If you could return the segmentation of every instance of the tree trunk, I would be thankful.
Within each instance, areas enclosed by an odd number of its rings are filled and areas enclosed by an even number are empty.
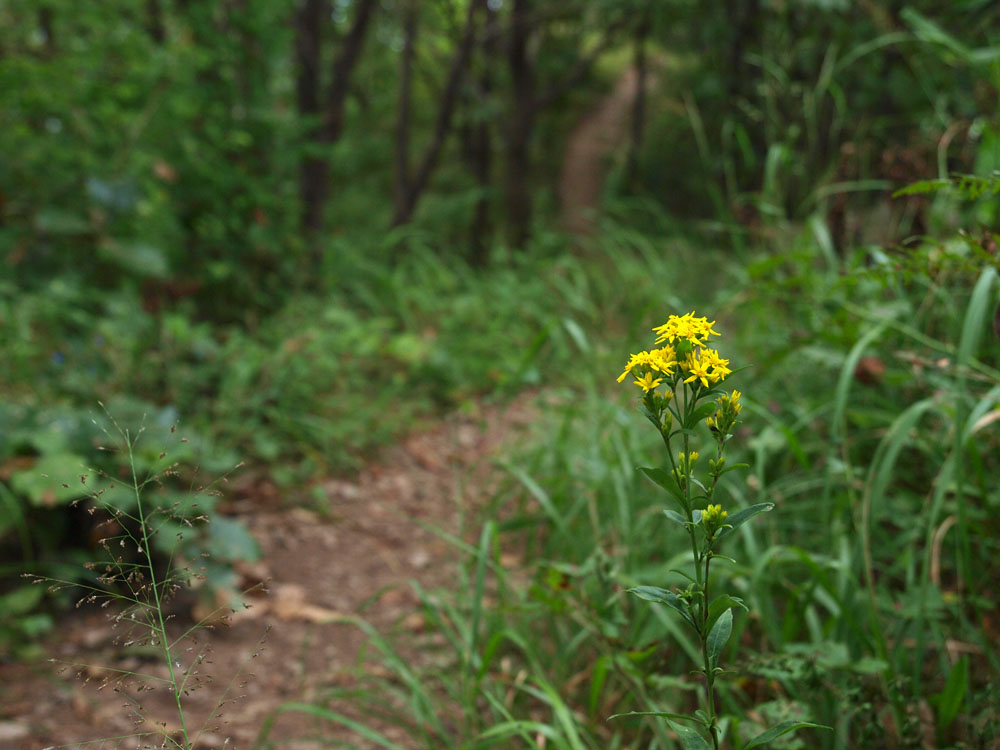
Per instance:
[[[50,56],[54,56],[58,50],[54,27],[54,17],[52,8],[46,4],[38,8],[37,15],[39,26],[45,38],[45,47],[46,53]]]
[[[506,135],[506,154],[507,168],[505,189],[508,241],[514,247],[522,247],[529,237],[532,215],[530,188],[530,143],[535,117],[535,80],[528,54],[530,0],[513,0],[508,40],[508,65],[511,77],[512,107]]]
[[[308,140],[317,146],[328,147],[336,142],[342,134],[345,108],[351,74],[358,63],[372,15],[378,0],[358,0],[353,22],[332,62],[331,76],[326,93],[322,121],[308,133]],[[298,17],[297,37],[304,41],[296,47],[307,53],[308,65],[301,65],[303,57],[300,51],[300,74],[298,84],[300,112],[319,117],[321,112],[319,89],[321,46],[320,22],[330,14],[326,0],[306,0]],[[323,228],[323,216],[329,189],[329,168],[325,157],[310,156],[305,159],[300,177],[303,206],[303,228],[312,241],[314,270],[318,271],[322,260],[317,240]]]
[[[728,46],[727,74],[728,84],[728,93],[731,98],[750,96],[753,82],[747,74],[752,68],[743,62],[748,49],[755,51],[760,49],[760,0],[727,0],[727,12],[731,22],[731,40]]]
[[[406,6],[403,25],[404,33],[404,42],[400,64],[395,146],[394,223],[401,223],[398,218],[409,213],[408,205],[410,201],[411,182],[410,177],[410,159],[411,115],[412,71],[416,40],[418,7],[417,0],[410,0]]]
[[[507,134],[507,171],[505,188],[508,220],[508,242],[515,247],[523,247],[530,234],[532,218],[530,146],[537,114],[552,104],[569,91],[584,78],[597,58],[609,47],[617,32],[626,25],[625,19],[619,20],[607,27],[601,39],[592,49],[578,57],[570,69],[541,92],[537,94],[533,67],[527,51],[532,23],[530,0],[513,0],[508,38],[508,61],[513,99]]]
[[[492,169],[492,132],[488,117],[479,115],[470,129],[467,156],[480,194],[477,200],[470,229],[474,264],[483,265],[486,260],[491,232],[490,209],[490,197]],[[485,11],[483,54],[484,58],[482,69],[477,82],[477,104],[482,106],[488,103],[493,93],[492,65],[496,55],[499,26],[496,10],[487,3]]]
[[[327,108],[322,137],[323,142],[327,144],[335,143],[342,133],[345,107],[351,75],[359,60],[370,22],[374,11],[377,6],[377,0],[358,0],[354,21],[341,46],[340,52],[333,60],[331,78],[327,94]]]
[[[328,0],[304,0],[295,16],[295,36],[297,71],[296,86],[298,113],[301,120],[309,123],[305,136],[312,142],[319,141],[321,126],[319,120],[321,114],[320,99],[321,42],[324,25],[323,20],[329,16]],[[307,236],[315,237],[321,228],[325,190],[325,176],[321,161],[317,156],[308,155],[303,158],[300,167],[301,225]]]
[[[405,181],[406,187],[405,198],[398,206],[393,224],[398,226],[409,221],[418,201],[438,163],[444,144],[451,129],[453,115],[457,104],[461,81],[469,62],[475,34],[475,16],[480,7],[486,7],[486,0],[473,0],[468,7],[465,25],[461,40],[450,65],[445,87],[440,100],[435,126],[431,141],[413,178]]]
[[[162,6],[160,0],[147,0],[146,6],[147,10],[147,28],[151,38],[158,44],[161,45],[165,42],[165,28],[163,18]]]

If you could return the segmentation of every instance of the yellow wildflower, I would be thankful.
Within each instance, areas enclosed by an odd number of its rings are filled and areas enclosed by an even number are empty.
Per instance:
[[[714,349],[706,348],[700,353],[702,361],[707,361],[712,367],[712,373],[709,378],[713,384],[717,383],[724,379],[728,375],[733,371],[728,366],[730,360],[722,358],[718,351]]]
[[[741,412],[742,408],[742,404],[740,402],[741,392],[734,390],[730,396],[729,401],[733,413],[737,415]]]
[[[681,316],[671,315],[666,323],[653,329],[658,336],[656,344],[666,342],[673,344],[679,340],[686,341],[695,346],[704,347],[709,335],[722,335],[712,329],[716,321],[709,322],[706,317],[695,317],[693,312]]]
[[[689,469],[698,459],[700,455],[697,451],[692,451],[689,453],[685,453],[682,451],[678,453],[679,462],[679,466],[685,469]]]
[[[655,370],[669,376],[677,364],[676,353],[675,349],[669,345],[663,348],[651,350],[649,353],[650,359],[649,366]]]
[[[622,374],[618,377],[617,382],[622,383],[632,370],[641,365],[649,364],[649,352],[643,351],[638,354],[632,354],[629,359]]]
[[[644,392],[647,393],[659,386],[662,382],[662,378],[654,378],[651,372],[648,372],[640,378],[636,378],[635,384],[643,388]]]
[[[710,386],[709,379],[711,376],[707,369],[711,366],[710,360],[703,358],[699,358],[693,354],[688,356],[687,369],[691,375],[683,381],[689,383],[698,379],[706,388]]]

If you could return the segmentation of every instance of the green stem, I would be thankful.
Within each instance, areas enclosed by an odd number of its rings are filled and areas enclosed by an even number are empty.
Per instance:
[[[133,483],[133,488],[137,504],[143,545],[142,554],[146,557],[158,625],[155,627],[169,672],[171,687],[179,717],[185,750],[190,750],[191,746],[177,678],[172,657],[172,650],[167,634],[159,585],[154,568],[147,523],[135,466],[132,441],[126,432],[126,442]]]
[[[714,691],[714,685],[715,677],[708,653],[707,642],[708,637],[707,626],[709,607],[709,571],[711,556],[710,550],[706,550],[705,559],[705,566],[701,628],[702,651],[706,680],[706,700],[710,724],[709,729],[712,739],[714,749],[719,750],[719,740],[716,719]]]

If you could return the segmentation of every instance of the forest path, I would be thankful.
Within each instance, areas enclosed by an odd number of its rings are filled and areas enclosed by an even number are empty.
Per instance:
[[[206,720],[233,674],[243,673],[237,682],[240,699],[226,707],[222,720],[199,738],[199,749],[250,748],[267,716],[289,701],[325,703],[324,691],[356,684],[357,657],[366,637],[344,617],[360,616],[383,634],[398,628],[419,632],[424,626],[410,581],[417,580],[424,589],[454,585],[456,551],[429,528],[460,534],[460,518],[487,503],[498,481],[492,458],[510,447],[533,415],[533,396],[525,394],[504,407],[480,406],[474,415],[446,417],[431,429],[408,437],[350,479],[329,479],[316,484],[329,501],[328,516],[284,501],[278,488],[265,477],[234,478],[220,510],[244,522],[261,546],[261,562],[238,567],[244,586],[266,581],[270,595],[251,598],[252,607],[234,617],[231,624],[200,632],[199,645],[208,647],[215,681],[187,696],[188,716],[195,727]],[[142,671],[162,679],[167,669],[146,654],[132,655],[118,646],[103,609],[68,612],[47,640],[46,649],[53,658],[80,666],[61,673],[50,664],[0,663],[0,679],[6,687],[0,721],[0,744],[7,750],[31,750],[151,730],[150,720],[176,731],[179,722],[171,696],[161,689],[146,694],[142,704],[148,722],[140,725],[122,693],[97,688],[115,670]],[[567,143],[559,186],[563,226],[578,235],[592,232],[610,154],[626,141],[639,78],[631,68],[575,127]],[[271,740],[290,750],[301,747],[294,739],[315,733],[315,720],[300,714],[283,714],[274,725]],[[380,727],[390,739],[406,747],[407,737],[394,735],[392,727]],[[85,745],[91,748],[118,747],[119,741]],[[179,609],[178,622],[190,616]]]
[[[558,187],[558,194],[561,211],[560,221],[563,227],[574,234],[588,235],[594,230],[608,164],[608,157],[628,139],[631,125],[632,107],[639,89],[639,77],[637,69],[631,66],[621,74],[611,92],[597,103],[593,109],[575,126],[567,142]]]
[[[329,479],[316,484],[328,500],[329,512],[324,514],[284,501],[278,488],[266,477],[233,477],[219,510],[247,525],[261,547],[261,562],[237,567],[243,587],[266,581],[268,595],[250,595],[251,608],[237,613],[228,624],[198,633],[198,647],[208,647],[212,683],[193,691],[186,699],[189,725],[199,727],[214,708],[233,675],[241,673],[229,698],[240,696],[197,742],[199,750],[250,749],[267,717],[285,702],[314,702],[350,714],[351,706],[326,700],[323,693],[358,684],[358,656],[366,637],[348,618],[359,616],[384,635],[398,628],[419,634],[425,627],[411,580],[428,590],[456,585],[457,550],[431,528],[462,535],[461,517],[473,517],[495,493],[498,475],[492,459],[511,444],[533,415],[533,395],[524,394],[503,406],[478,406],[475,413],[445,417],[431,429],[407,437],[350,479]],[[107,610],[92,608],[67,613],[44,645],[48,655],[64,663],[79,665],[59,674],[59,665],[0,663],[4,697],[0,718],[0,746],[7,750],[31,750],[151,730],[150,719],[178,735],[179,721],[171,695],[161,687],[141,697],[147,721],[139,725],[125,698],[137,695],[134,682],[131,690],[97,689],[103,679],[120,670],[143,671],[159,681],[169,675],[150,650],[121,649],[115,638],[126,634],[110,629]],[[317,746],[294,739],[316,734],[316,720],[303,714],[289,713],[280,715],[269,737],[278,747],[289,750]],[[396,727],[378,727],[396,743],[409,745]],[[83,746],[96,749],[131,746],[108,740]],[[190,622],[190,609],[176,611],[177,627]],[[420,664],[421,655],[404,653],[404,657]]]

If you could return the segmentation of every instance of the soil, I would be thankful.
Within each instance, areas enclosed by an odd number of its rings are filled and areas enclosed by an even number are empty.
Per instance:
[[[564,228],[575,234],[588,235],[594,230],[608,163],[608,157],[628,139],[633,104],[638,90],[639,77],[635,68],[629,68],[619,78],[612,92],[598,103],[596,107],[576,125],[567,142],[558,189],[562,214],[561,219]]]
[[[240,674],[229,697],[238,697],[199,739],[197,748],[251,748],[266,717],[286,701],[309,701],[324,685],[349,683],[364,636],[344,615],[359,615],[380,631],[422,628],[411,580],[428,589],[452,585],[458,554],[432,528],[460,534],[460,519],[490,498],[496,473],[490,461],[531,419],[531,396],[522,396],[506,406],[479,407],[478,414],[449,417],[431,430],[406,439],[351,479],[329,479],[318,484],[330,502],[328,515],[289,505],[268,480],[236,481],[223,510],[246,524],[261,546],[262,562],[240,568],[244,585],[266,580],[268,595],[248,598],[252,606],[235,614],[229,622],[198,633],[198,647],[207,646],[213,682],[186,697],[189,727],[201,727],[235,673]],[[154,721],[176,732],[179,720],[170,694],[160,688],[141,697],[148,723],[136,725],[133,711],[112,685],[99,689],[110,668],[166,676],[166,667],[133,655],[116,644],[106,611],[85,611],[68,614],[47,642],[47,652],[62,662],[103,666],[62,669],[56,663],[0,665],[0,746],[6,750],[31,750],[147,731]],[[293,739],[311,731],[314,723],[300,714],[286,713],[276,721],[270,739],[281,748],[316,747]],[[136,747],[136,741],[105,740],[82,745],[87,748]],[[191,623],[190,609],[177,618]]]

